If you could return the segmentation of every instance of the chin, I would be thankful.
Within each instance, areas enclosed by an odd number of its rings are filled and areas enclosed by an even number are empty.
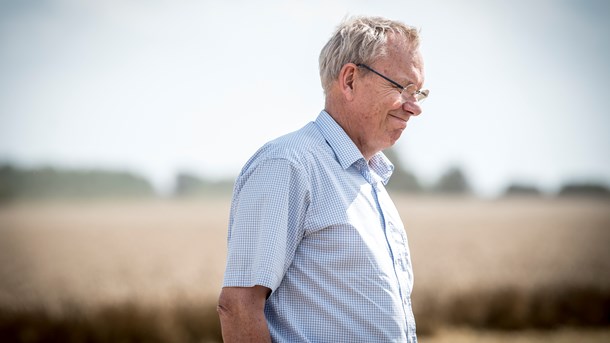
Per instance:
[[[402,130],[400,130],[400,132],[396,134],[391,137],[389,142],[391,147],[393,145],[400,139],[402,132]]]
[[[389,142],[385,144],[383,150],[390,148],[396,144],[397,140],[392,140],[390,141]]]

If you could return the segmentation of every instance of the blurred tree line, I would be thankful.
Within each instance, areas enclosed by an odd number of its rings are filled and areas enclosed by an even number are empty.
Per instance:
[[[448,168],[432,186],[426,186],[422,185],[415,175],[405,167],[395,150],[391,148],[384,150],[384,153],[394,165],[394,171],[387,185],[388,191],[402,192],[414,194],[423,193],[452,194],[458,194],[463,195],[472,194],[473,191],[466,176],[460,168],[455,166]]]
[[[155,195],[154,189],[147,180],[139,176],[126,172],[95,170],[60,170],[48,167],[36,169],[22,169],[3,164],[0,168],[0,200],[31,199],[83,198],[126,197],[149,197]]]
[[[234,182],[233,178],[219,181],[209,181],[192,174],[186,173],[179,173],[176,177],[173,195],[179,197],[197,196],[206,195],[218,195],[231,193]]]
[[[5,164],[0,166],[0,201],[24,199],[92,198],[115,198],[152,197],[159,196],[150,182],[143,177],[129,172],[94,170],[71,170],[50,168],[26,169]],[[404,166],[393,148],[383,151],[395,165],[394,173],[387,186],[388,190],[393,193],[474,195],[474,191],[465,173],[458,167],[449,168],[431,185],[425,185],[420,182],[414,173]],[[191,173],[182,172],[177,174],[171,196],[176,197],[189,197],[226,195],[231,193],[234,181],[233,177],[217,181],[211,181]],[[570,183],[563,186],[556,195],[561,196],[587,196],[610,197],[610,191],[606,186],[596,183]],[[504,196],[541,196],[545,195],[535,185],[512,183],[504,190]]]

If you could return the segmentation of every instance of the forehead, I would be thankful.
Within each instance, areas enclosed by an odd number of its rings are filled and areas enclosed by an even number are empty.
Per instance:
[[[414,46],[403,38],[391,35],[388,37],[387,50],[387,54],[377,60],[375,64],[381,67],[383,71],[397,78],[402,82],[419,84],[423,83],[424,74],[423,67],[423,59],[418,48]]]

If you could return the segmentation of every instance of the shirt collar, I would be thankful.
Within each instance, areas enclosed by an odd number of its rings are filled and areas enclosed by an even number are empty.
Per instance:
[[[337,160],[344,170],[350,167],[359,160],[365,161],[362,154],[340,125],[325,111],[323,110],[316,119],[315,123],[324,137],[334,152]],[[381,151],[372,157],[369,163],[369,167],[381,177],[383,184],[387,183],[394,169],[393,165]]]
[[[381,178],[384,185],[387,184],[394,170],[394,166],[388,158],[381,151],[372,157],[369,163],[369,165]]]

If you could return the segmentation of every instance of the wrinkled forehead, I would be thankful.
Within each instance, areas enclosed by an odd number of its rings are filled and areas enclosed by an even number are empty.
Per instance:
[[[391,76],[394,80],[402,84],[415,84],[421,87],[424,81],[423,63],[423,59],[418,47],[402,37],[398,36],[399,39],[394,38],[388,39],[385,54],[376,59],[373,63],[381,72]]]
[[[419,48],[419,44],[414,43],[404,36],[397,34],[392,34],[388,36],[386,51],[388,59],[392,60],[396,63],[403,65],[408,64],[413,66],[418,69],[423,69],[423,60]]]

